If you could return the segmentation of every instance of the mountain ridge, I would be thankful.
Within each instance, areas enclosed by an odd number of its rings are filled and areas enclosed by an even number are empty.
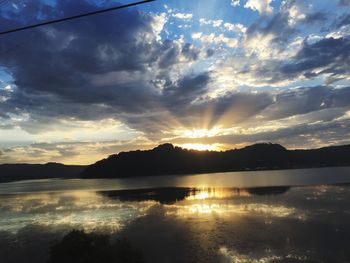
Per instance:
[[[236,171],[255,170],[289,169],[327,167],[338,166],[350,166],[350,145],[332,146],[313,149],[288,150],[283,146],[279,144],[267,143],[261,143],[255,144],[239,149],[235,149],[224,151],[199,151],[186,149],[166,143],[149,150],[141,150],[125,152],[114,154],[87,167],[81,174],[82,178],[113,178],[140,177],[156,175],[167,175],[220,172]]]
[[[148,150],[139,150],[119,153],[111,155],[90,165],[65,165],[60,163],[32,164],[21,163],[15,164],[0,164],[0,182],[8,182],[22,180],[40,179],[61,178],[67,179],[78,178],[120,178],[171,175],[241,171],[266,170],[289,169],[310,168],[344,166],[350,166],[350,145],[331,146],[314,149],[303,149],[289,150],[280,144],[266,143],[260,143],[247,146],[243,148],[223,151],[202,151],[186,149],[167,143]]]
[[[25,163],[9,164],[0,164],[0,182],[7,182],[23,180],[41,179],[60,178],[67,178],[65,179],[74,178],[78,178],[81,173],[88,166],[76,165],[66,165],[59,163],[50,162],[43,164],[29,164]]]

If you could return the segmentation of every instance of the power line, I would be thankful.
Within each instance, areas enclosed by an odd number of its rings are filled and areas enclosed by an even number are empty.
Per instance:
[[[145,1],[141,1],[123,5],[95,11],[64,18],[53,20],[48,21],[23,27],[13,29],[1,32],[0,31],[0,35],[4,35],[7,34],[26,30],[39,27],[42,26],[53,24],[85,17],[99,14],[114,11],[116,10],[130,7],[147,3],[152,2],[157,0],[143,0]]]

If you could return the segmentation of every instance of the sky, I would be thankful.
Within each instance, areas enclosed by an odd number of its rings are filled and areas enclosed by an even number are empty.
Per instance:
[[[260,142],[279,143],[290,149],[313,148],[350,143],[350,0],[168,0],[158,0],[144,5],[67,22],[0,36],[0,163],[26,162],[31,163],[61,162],[67,164],[89,164],[118,152],[139,149],[149,149],[159,144],[170,143],[186,148],[216,150],[233,149]],[[94,10],[132,2],[107,0],[13,0],[0,3],[0,31],[48,20],[70,16]]]

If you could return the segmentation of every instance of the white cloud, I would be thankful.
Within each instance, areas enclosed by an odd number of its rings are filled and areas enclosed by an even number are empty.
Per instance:
[[[224,23],[224,26],[226,30],[235,32],[244,33],[246,32],[246,27],[243,25],[239,23],[235,24],[229,23]]]
[[[192,36],[193,39],[200,39],[203,33],[201,32],[195,32],[197,33],[193,33]]]
[[[235,7],[235,6],[239,6],[240,4],[240,0],[231,0],[231,5]]]
[[[204,18],[201,18],[199,21],[201,26],[204,25],[210,25],[217,28],[221,26],[223,22],[223,20],[208,20]]]
[[[193,33],[192,36],[193,39],[197,39],[204,43],[209,44],[218,44],[216,45],[222,44],[226,45],[228,47],[232,48],[236,48],[238,45],[238,40],[235,38],[233,38],[225,37],[223,34],[217,35],[213,33],[207,35],[200,33],[202,32],[196,32],[198,33]]]
[[[306,16],[302,11],[300,7],[296,5],[291,6],[288,11],[289,16],[288,21],[289,26],[293,26],[297,24],[297,22],[306,18]]]
[[[273,58],[276,51],[279,51],[271,47],[273,46],[272,41],[275,37],[275,35],[271,33],[267,34],[263,34],[259,33],[252,38],[246,39],[244,45],[246,52],[250,55],[254,54],[260,59],[268,59]]]
[[[187,13],[176,13],[172,15],[174,17],[182,20],[186,20],[187,21],[192,19],[193,18],[193,14]]]
[[[257,11],[261,14],[265,15],[266,14],[271,14],[273,11],[273,7],[271,6],[270,5],[272,1],[273,0],[248,0],[245,5],[244,7],[247,8],[249,8],[255,11]]]
[[[152,43],[152,39],[156,36],[157,41],[161,40],[161,36],[160,35],[163,30],[165,25],[167,22],[168,21],[167,16],[165,13],[162,13],[158,15],[154,15],[153,19],[151,23],[151,27],[153,32],[150,35],[149,32],[146,36],[147,40]]]
[[[337,39],[346,37],[350,36],[350,26],[348,25],[344,25],[346,26],[343,26],[339,29],[336,31],[331,32],[326,35],[326,38],[332,38]]]

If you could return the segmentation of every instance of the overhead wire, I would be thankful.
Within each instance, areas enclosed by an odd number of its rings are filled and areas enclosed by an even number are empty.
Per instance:
[[[80,14],[73,16],[42,22],[35,24],[30,25],[11,29],[0,32],[0,35],[3,35],[17,32],[35,28],[48,25],[59,23],[71,20],[73,20],[85,17],[90,16],[96,15],[109,12],[134,6],[148,3],[156,1],[157,0],[142,0],[144,1],[135,2],[128,4],[116,6],[104,9],[102,9],[86,13]]]

